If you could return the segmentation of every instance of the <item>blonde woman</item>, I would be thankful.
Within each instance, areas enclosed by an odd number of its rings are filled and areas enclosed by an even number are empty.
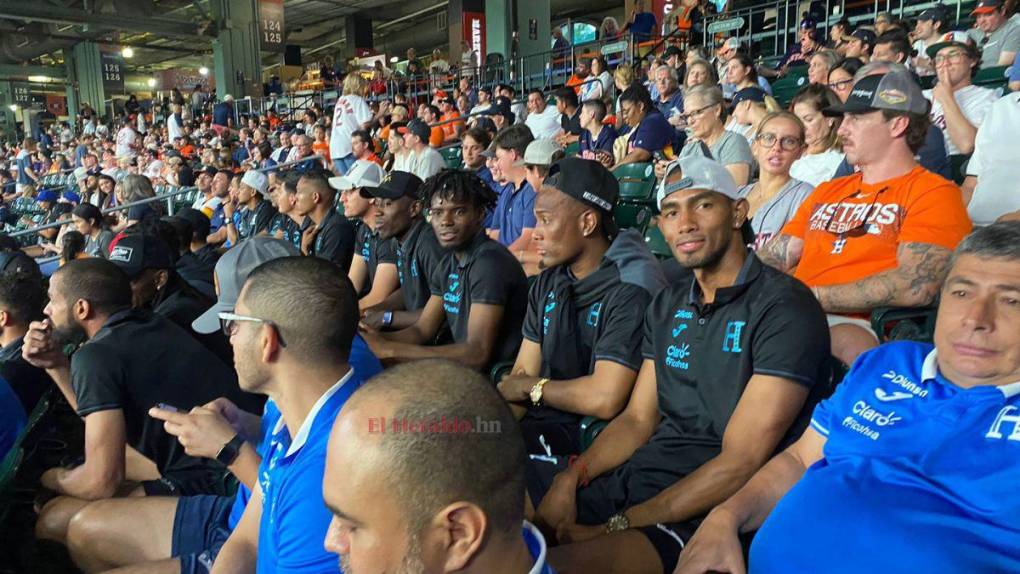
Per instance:
[[[690,89],[696,86],[713,86],[719,83],[719,79],[715,68],[712,64],[705,60],[698,59],[688,63],[684,84],[685,92]]]
[[[815,186],[791,177],[790,170],[794,162],[800,158],[805,149],[805,125],[793,114],[786,111],[775,111],[766,114],[758,125],[753,138],[752,151],[760,168],[759,181],[739,188],[738,193],[749,202],[751,223],[755,236],[754,248],[757,249],[782,230],[783,226],[792,218],[803,201],[813,190]]]
[[[635,77],[633,68],[627,65],[619,65],[614,72],[614,81],[618,96],[615,106],[616,128],[619,132],[625,125],[624,121],[620,112],[620,96],[634,83]]]
[[[330,155],[332,159],[334,170],[341,176],[345,175],[355,162],[351,142],[353,132],[369,128],[374,118],[371,110],[365,99],[369,91],[369,82],[358,73],[351,73],[344,79],[341,96],[337,101],[334,109],[330,142]]]
[[[840,118],[823,116],[822,109],[840,104],[839,98],[835,92],[824,85],[812,84],[802,89],[792,100],[790,108],[805,126],[805,138],[806,148],[802,156],[792,165],[791,176],[816,186],[831,179],[843,162],[845,155],[842,151],[837,133],[841,122]]]

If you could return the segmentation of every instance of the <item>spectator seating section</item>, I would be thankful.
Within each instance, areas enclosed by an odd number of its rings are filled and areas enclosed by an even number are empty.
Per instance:
[[[459,169],[463,166],[462,151],[460,144],[439,149],[446,162],[447,167],[451,169]]]
[[[643,234],[647,228],[652,216],[656,212],[655,199],[656,181],[653,164],[649,163],[632,163],[619,166],[613,171],[618,180],[620,191],[619,201],[614,213],[618,225],[622,228],[634,228]]]
[[[937,310],[937,303],[931,306],[916,308],[904,308],[882,307],[873,310],[870,317],[872,327],[882,343],[895,340],[908,340],[932,343],[933,339]]]
[[[800,89],[808,84],[807,73],[807,66],[803,65],[789,67],[787,73],[781,78],[772,83],[772,96],[785,108]]]

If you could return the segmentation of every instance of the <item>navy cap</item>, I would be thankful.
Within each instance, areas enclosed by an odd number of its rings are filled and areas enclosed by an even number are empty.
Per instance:
[[[856,29],[851,35],[851,36],[857,39],[870,46],[874,46],[876,39],[876,35],[873,31],[861,28]]]
[[[735,108],[739,104],[744,101],[763,102],[765,101],[766,93],[761,89],[757,87],[747,87],[736,92],[733,97],[731,103],[731,108]]]

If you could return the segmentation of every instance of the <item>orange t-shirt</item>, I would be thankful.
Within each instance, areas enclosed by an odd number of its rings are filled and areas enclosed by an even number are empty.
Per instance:
[[[312,149],[314,154],[318,155],[323,158],[329,158],[330,156],[328,139],[322,142],[316,142],[312,144]]]
[[[445,136],[444,131],[442,126],[431,127],[431,132],[429,140],[429,144],[433,147],[441,147],[445,140]]]
[[[579,78],[575,75],[572,74],[565,83],[565,87],[573,88],[576,94],[580,95],[581,85],[587,80],[585,79]]]
[[[937,245],[951,250],[971,231],[972,225],[962,200],[960,189],[953,183],[918,166],[905,175],[872,185],[863,184],[861,173],[822,183],[803,201],[793,219],[787,223],[782,232],[804,240],[803,252],[794,275],[808,286],[822,286],[852,282],[897,267],[897,246],[902,242],[917,242]]]
[[[441,127],[444,133],[444,140],[452,140],[457,138],[457,130],[458,126],[463,124],[463,122],[452,122],[441,125]],[[460,117],[459,113],[455,111],[451,111],[450,113],[444,114],[440,117],[440,121],[453,120]]]

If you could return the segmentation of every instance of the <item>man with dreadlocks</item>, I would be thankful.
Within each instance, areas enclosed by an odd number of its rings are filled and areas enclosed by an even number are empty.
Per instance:
[[[620,191],[616,178],[599,162],[577,158],[567,158],[553,164],[535,201],[536,224],[533,235],[544,270],[531,288],[523,331],[524,341],[510,375],[499,382],[499,390],[521,419],[529,454],[568,455],[580,453],[579,421],[586,415],[608,420],[616,416],[626,404],[641,366],[642,313],[635,311],[647,308],[655,294],[666,285],[659,263],[649,252],[640,233],[633,230],[619,232],[612,213]]]
[[[476,174],[461,170],[445,170],[423,182],[421,195],[430,212],[431,223],[440,246],[445,250],[444,257],[429,278],[431,295],[416,322],[406,329],[387,333],[365,332],[365,339],[380,359],[398,362],[429,358],[449,359],[479,370],[487,369],[496,362],[513,360],[521,340],[522,321],[527,305],[527,279],[518,261],[505,247],[485,234],[483,225],[487,212],[494,207],[497,196]],[[448,345],[423,346],[441,330],[445,320],[450,326],[454,342]]]

